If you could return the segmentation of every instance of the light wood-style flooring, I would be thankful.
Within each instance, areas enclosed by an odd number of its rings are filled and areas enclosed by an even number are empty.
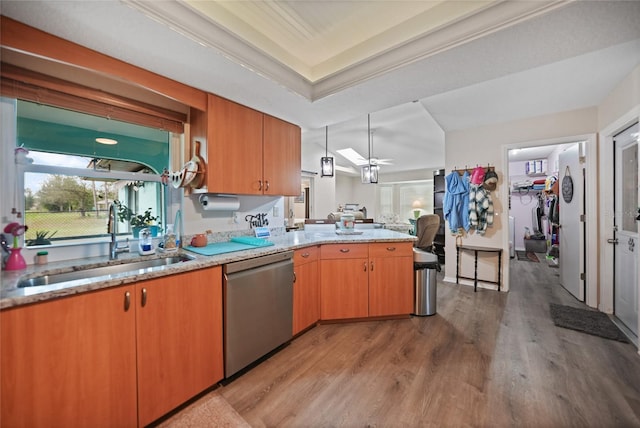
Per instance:
[[[549,316],[549,302],[583,307],[558,284],[558,269],[548,267],[542,258],[541,263],[511,260],[511,292],[505,293],[480,289],[474,294],[472,287],[439,282],[437,315],[399,320],[320,325],[295,340],[287,347],[235,380],[215,391],[252,427],[432,427],[453,426],[496,427],[640,427],[640,357],[635,346],[556,327]],[[191,426],[209,426],[204,419],[201,424]]]

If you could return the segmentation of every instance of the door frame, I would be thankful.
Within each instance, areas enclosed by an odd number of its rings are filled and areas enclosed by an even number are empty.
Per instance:
[[[583,141],[586,155],[584,164],[585,174],[584,192],[585,196],[585,212],[587,225],[596,225],[598,216],[598,202],[597,198],[598,182],[598,141],[597,134],[584,134],[580,135],[514,143],[503,145],[503,163],[505,171],[505,177],[509,177],[509,165],[508,154],[509,150],[538,146],[563,144]],[[598,250],[599,244],[597,227],[586,227],[584,242],[587,249],[585,256],[585,303],[591,307],[598,307],[598,284],[600,278],[598,274]],[[504,207],[509,207],[509,194],[508,189],[502,195],[501,202]],[[509,248],[509,233],[503,233],[503,248]],[[505,263],[504,278],[509,278],[509,263]]]
[[[613,237],[613,226],[614,220],[613,216],[614,202],[613,190],[614,170],[614,163],[613,136],[640,120],[640,104],[601,130],[599,134],[600,143],[599,147],[600,175],[601,179],[598,188],[600,197],[599,220],[600,237],[598,243],[600,250],[600,299],[598,309],[603,312],[613,315],[614,297],[613,278],[614,274],[613,261],[613,246],[607,243],[607,239]],[[639,318],[639,332],[640,330],[640,316]],[[640,252],[638,255],[640,263]]]

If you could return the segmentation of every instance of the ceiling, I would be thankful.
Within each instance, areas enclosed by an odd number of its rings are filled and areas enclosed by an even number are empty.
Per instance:
[[[329,126],[328,146],[331,152],[350,146],[367,155],[367,114],[371,113],[374,157],[394,159],[393,165],[385,165],[380,173],[436,168],[444,166],[444,139],[447,132],[598,105],[613,88],[640,63],[640,2],[636,1],[362,1],[162,1],[112,0],[85,2],[59,0],[22,2],[1,0],[0,7],[4,15],[98,51],[300,125],[303,129],[303,144],[325,145],[325,126]],[[338,165],[349,166],[346,160],[336,155]]]

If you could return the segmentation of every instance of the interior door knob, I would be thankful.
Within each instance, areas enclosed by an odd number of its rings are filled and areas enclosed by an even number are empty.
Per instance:
[[[607,242],[611,244],[615,244],[617,245],[619,241],[618,240],[617,238],[612,238],[614,239],[607,239]]]

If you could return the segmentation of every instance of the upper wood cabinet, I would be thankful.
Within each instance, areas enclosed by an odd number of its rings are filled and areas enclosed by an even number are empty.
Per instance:
[[[289,123],[209,93],[207,112],[191,109],[191,134],[192,140],[201,142],[206,149],[207,169],[205,184],[207,192],[255,195],[273,195],[296,196],[300,194],[301,142],[301,132],[299,127]]]
[[[263,130],[263,165],[264,195],[274,195],[299,196],[301,191],[301,131],[299,127],[269,115],[264,115]]]

